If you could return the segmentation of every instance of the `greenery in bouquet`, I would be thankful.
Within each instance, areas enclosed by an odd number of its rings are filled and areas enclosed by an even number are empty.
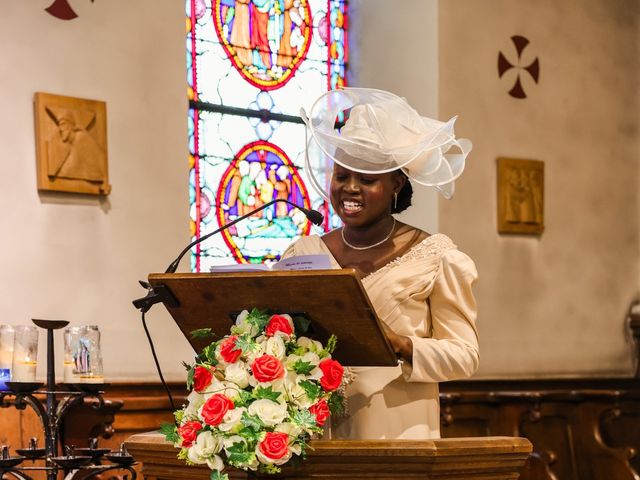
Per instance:
[[[188,372],[187,387],[190,391],[184,408],[175,412],[176,424],[165,425],[162,429],[167,438],[180,450],[178,457],[190,464],[206,464],[212,471],[211,480],[221,480],[229,477],[221,471],[227,466],[276,474],[282,465],[294,457],[303,457],[310,437],[322,434],[324,425],[329,417],[342,411],[344,399],[340,392],[344,377],[344,368],[331,355],[336,345],[336,337],[332,335],[326,345],[299,334],[304,333],[305,325],[304,319],[293,319],[288,315],[270,315],[254,309],[251,313],[245,310],[238,316],[230,334],[208,345],[197,357],[194,365],[186,365]],[[197,336],[212,334],[209,329],[192,332]]]

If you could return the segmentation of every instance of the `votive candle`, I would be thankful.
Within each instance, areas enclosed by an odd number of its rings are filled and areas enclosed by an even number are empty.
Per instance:
[[[14,357],[13,368],[11,374],[11,380],[15,382],[35,382],[36,378],[37,361],[28,358],[21,360],[16,360]]]
[[[38,329],[36,326],[18,325],[15,328],[15,333],[13,347],[13,357],[11,373],[11,380],[15,382],[36,382],[38,339]]]
[[[6,391],[8,388],[6,384],[11,378],[11,370],[13,358],[14,328],[10,325],[0,325],[0,391]]]

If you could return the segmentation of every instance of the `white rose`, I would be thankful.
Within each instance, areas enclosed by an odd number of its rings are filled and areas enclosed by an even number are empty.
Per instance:
[[[220,437],[216,436],[210,431],[204,431],[199,433],[193,445],[188,450],[188,458],[192,463],[201,464],[207,463],[207,459],[218,453],[222,447],[222,443]]]
[[[266,354],[274,356],[280,360],[284,359],[286,352],[286,346],[281,336],[275,336],[270,338],[266,341],[264,350]]]
[[[220,393],[224,393],[225,387],[223,383],[218,380],[214,377],[211,383],[206,389],[203,393],[204,395],[204,401],[208,400],[213,394]]]
[[[233,333],[240,335],[248,334],[252,336],[256,335],[258,332],[256,325],[249,323],[246,319],[249,314],[248,310],[243,310],[236,318],[235,325],[233,329]]]
[[[221,431],[225,432],[229,432],[233,430],[241,424],[242,415],[247,409],[243,407],[239,407],[227,411],[223,418],[222,423],[218,427]]]
[[[247,366],[244,362],[240,361],[235,363],[227,366],[225,370],[225,377],[228,382],[233,382],[239,387],[243,389],[247,387],[249,383],[250,375],[248,371]]]
[[[216,455],[212,455],[214,456],[207,458],[206,462],[208,466],[211,470],[216,470],[220,472],[224,469],[224,463],[220,456]]]
[[[301,434],[303,430],[301,427],[289,422],[283,422],[275,427],[274,430],[276,432],[281,432],[286,433],[292,438],[294,438]]]
[[[248,411],[249,415],[257,415],[266,426],[274,426],[282,422],[287,416],[287,408],[286,404],[283,404],[266,399],[258,399],[249,406]]]
[[[246,355],[247,361],[249,365],[255,361],[255,359],[263,355],[264,355],[265,342],[261,343],[255,344],[255,348]]]
[[[234,382],[225,381],[220,383],[222,383],[223,389],[220,393],[224,394],[226,396],[230,399],[235,402],[240,396],[240,392],[242,389]]]
[[[193,390],[188,396],[187,399],[188,404],[184,411],[184,417],[189,418],[197,416],[198,411],[205,401],[205,397],[204,395]]]
[[[297,345],[311,352],[317,353],[323,350],[322,344],[318,341],[303,336],[298,338],[296,342]]]
[[[302,408],[309,408],[314,402],[307,396],[306,391],[298,383],[306,379],[306,377],[302,375],[297,375],[294,373],[288,373],[284,381],[284,385],[287,397],[293,403]]]
[[[295,363],[299,361],[304,362],[311,364],[314,368],[306,375],[306,378],[310,378],[318,380],[322,377],[322,371],[318,367],[320,360],[319,356],[315,353],[311,352],[307,352],[302,356],[295,355],[293,354],[288,356],[285,362],[287,369],[291,371],[295,372],[294,367]]]

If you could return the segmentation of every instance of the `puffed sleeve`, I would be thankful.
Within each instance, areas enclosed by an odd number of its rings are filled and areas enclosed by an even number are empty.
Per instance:
[[[403,362],[403,372],[406,380],[410,382],[439,382],[467,377],[476,372],[479,362],[478,337],[476,327],[477,305],[471,288],[477,279],[477,272],[473,262],[467,255],[453,248],[443,254],[439,271],[432,292],[429,297],[432,332],[431,338],[410,337],[413,347],[413,363]]]

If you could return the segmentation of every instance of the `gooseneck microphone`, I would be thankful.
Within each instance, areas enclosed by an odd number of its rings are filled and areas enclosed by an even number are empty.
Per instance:
[[[319,212],[312,209],[307,209],[285,199],[276,199],[262,205],[250,212],[195,240],[185,247],[171,264],[167,268],[165,273],[175,273],[182,258],[192,247],[204,241],[214,235],[255,214],[256,213],[277,203],[285,203],[303,212],[307,219],[316,225],[322,225],[325,217]],[[133,305],[144,313],[148,311],[154,304],[166,301],[170,301],[172,296],[167,294],[166,290],[162,286],[158,286],[154,289],[151,285],[143,281],[138,282],[149,291],[146,296],[133,301]]]
[[[268,207],[277,203],[285,203],[303,212],[307,219],[314,224],[319,226],[323,224],[324,216],[319,212],[312,209],[307,209],[285,199],[275,199],[238,218],[207,234],[195,240],[182,250],[176,258],[168,267],[164,273],[175,273],[182,258],[191,248],[218,233]]]

